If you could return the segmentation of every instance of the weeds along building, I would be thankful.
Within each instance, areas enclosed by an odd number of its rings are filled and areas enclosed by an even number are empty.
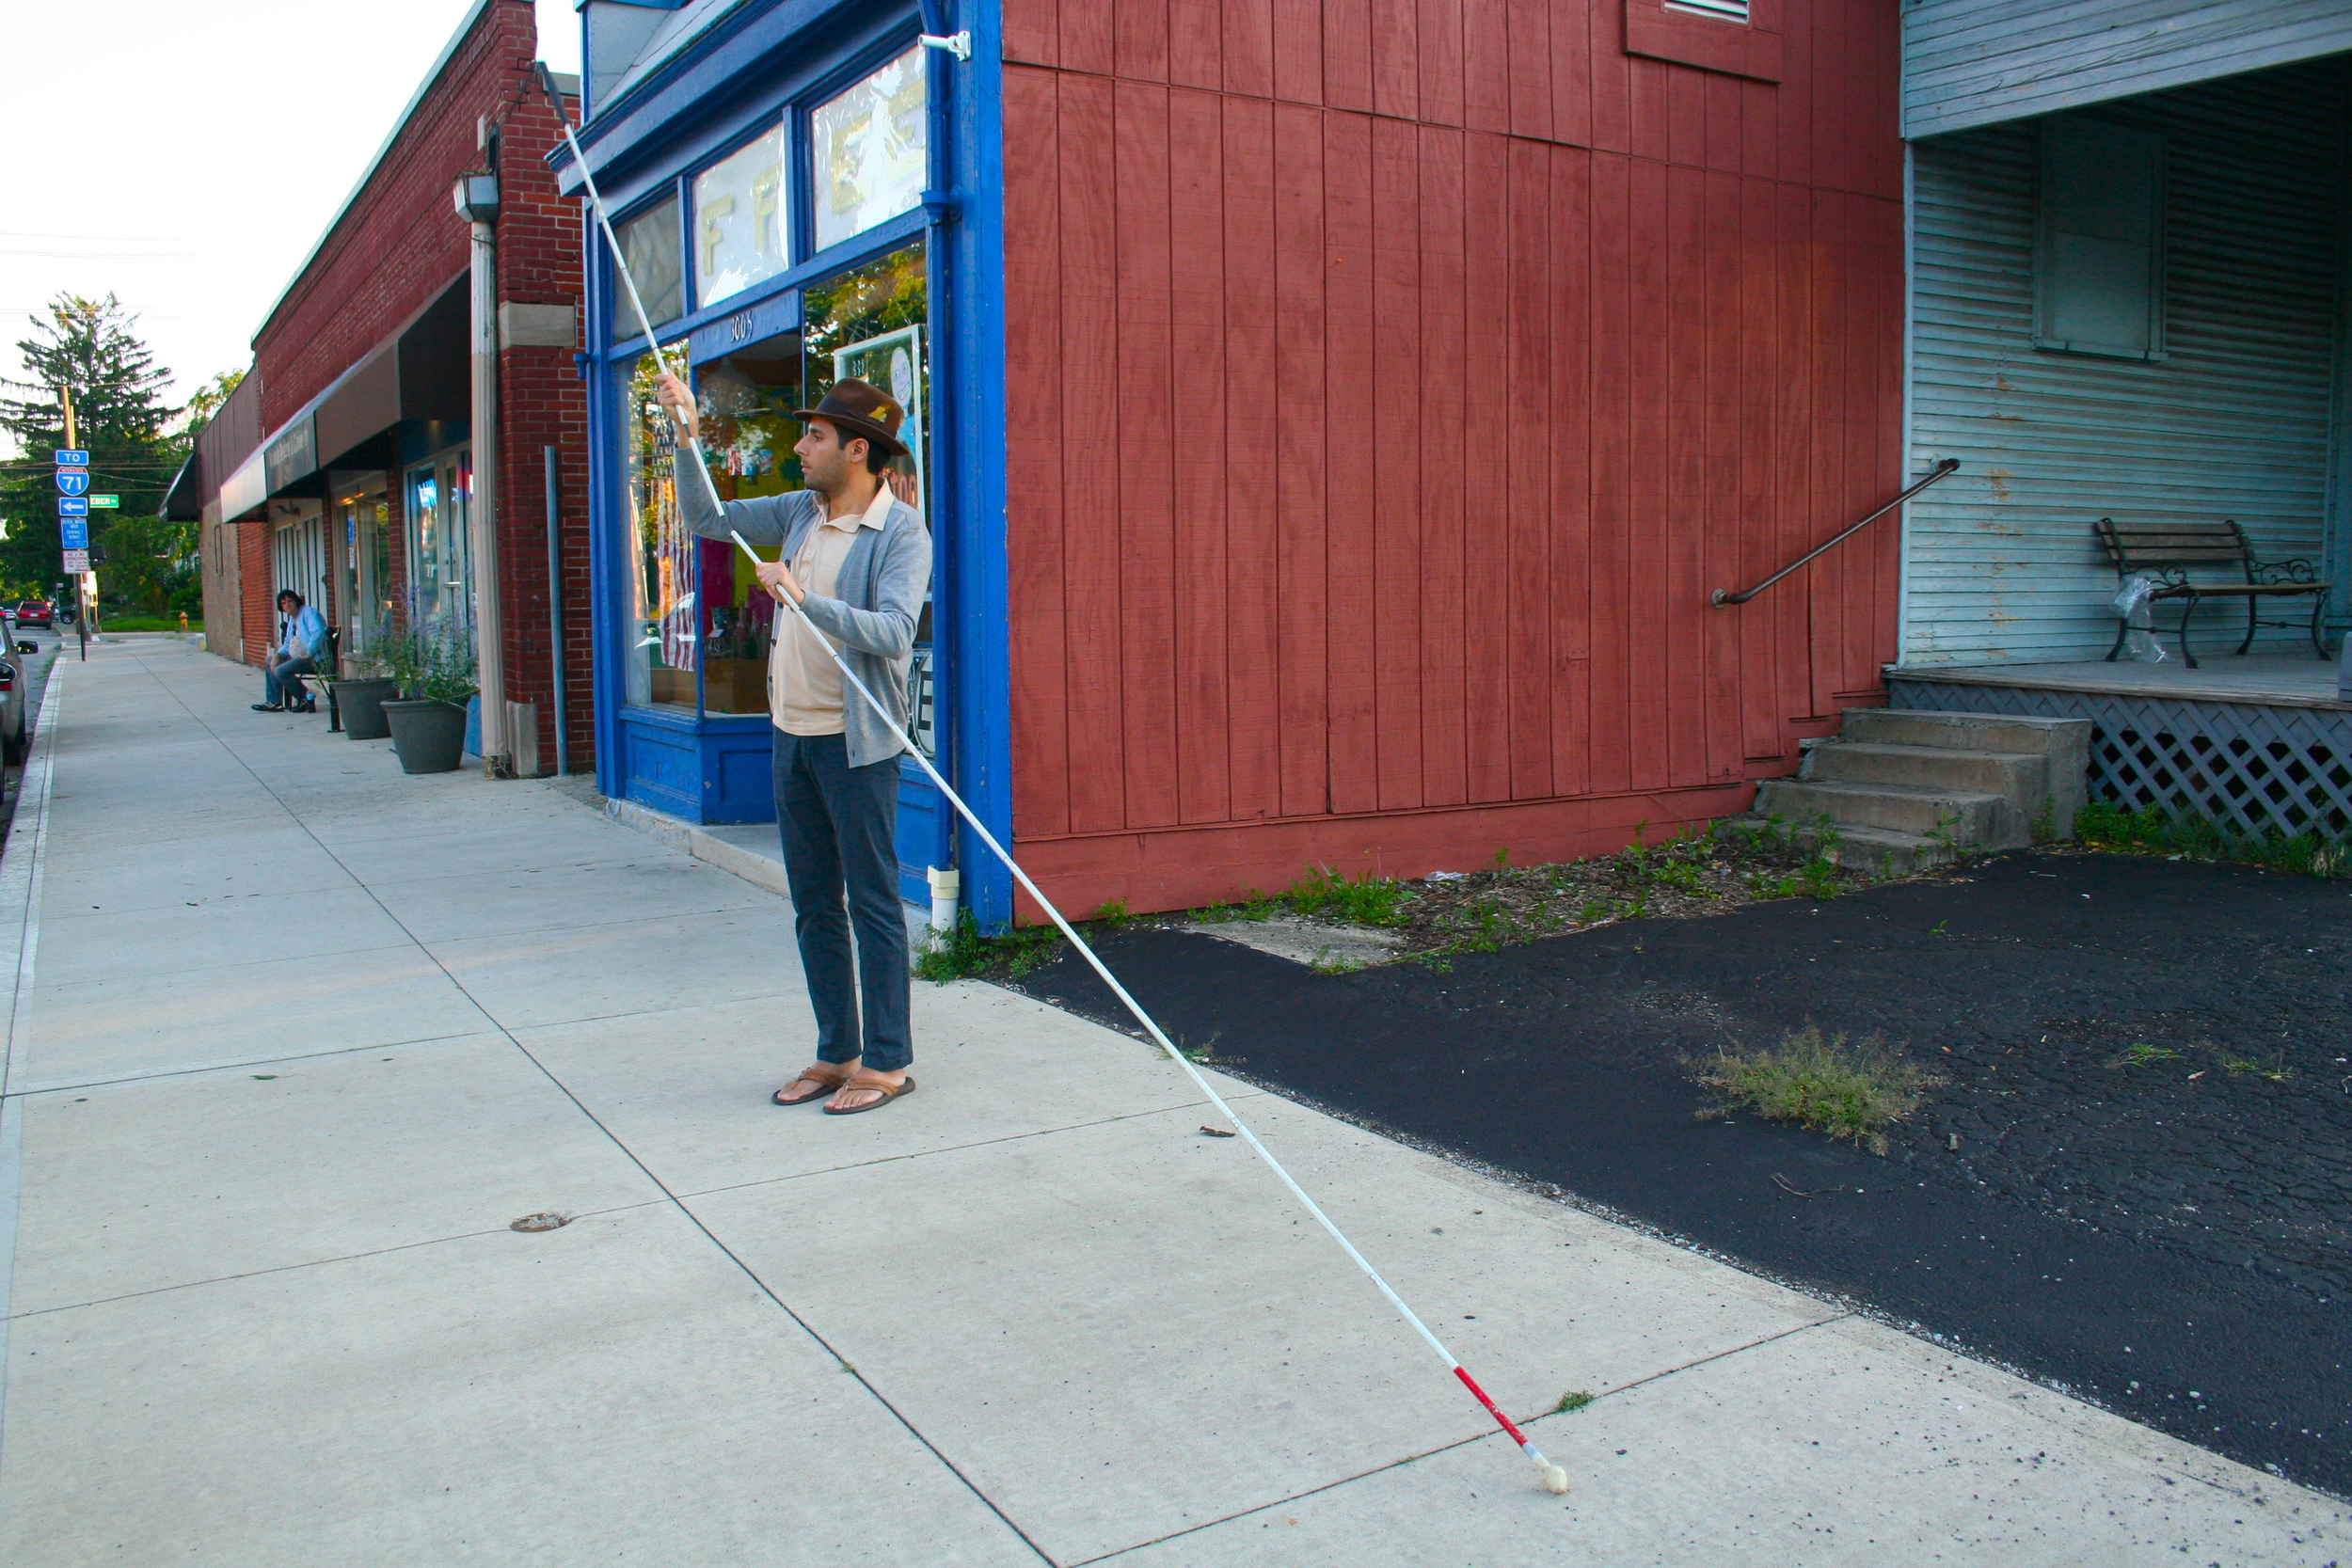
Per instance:
[[[532,71],[538,45],[530,0],[478,0],[469,10],[342,208],[258,328],[251,371],[204,431],[167,505],[182,517],[199,518],[208,643],[213,652],[258,665],[276,634],[276,593],[292,587],[325,609],[351,669],[394,619],[433,614],[471,626],[485,697],[481,746],[506,769],[531,775],[555,768],[558,666],[567,674],[564,737],[573,768],[593,758],[586,536],[585,391],[579,364],[580,210],[558,191],[544,156],[562,133]],[[458,208],[458,182],[483,176],[466,190],[471,216]],[[492,362],[477,374],[477,344]]]
[[[1343,1],[928,0],[916,5],[588,1],[581,140],[660,337],[692,362],[722,493],[756,496],[795,485],[788,411],[858,373],[907,402],[938,568],[915,676],[925,745],[1065,908],[1168,909],[1288,884],[1311,864],[1403,876],[1514,857],[1565,858],[1740,809],[1847,705],[1883,701],[1880,669],[1896,652],[1899,535],[1872,531],[1733,617],[1709,597],[1770,573],[1901,488],[1904,251],[1898,8],[1885,0],[1457,0],[1408,8]],[[601,244],[591,245],[587,317],[600,776],[606,793],[705,822],[771,816],[760,657],[774,629],[743,562],[677,529],[674,445],[646,396],[651,359]],[[911,896],[927,866],[958,863],[984,921],[1012,913],[1010,885],[907,766],[898,851]]]

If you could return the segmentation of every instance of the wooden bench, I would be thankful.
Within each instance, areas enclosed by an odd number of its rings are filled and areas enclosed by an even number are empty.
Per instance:
[[[2247,631],[2236,652],[2246,654],[2260,625],[2292,628],[2301,624],[2294,621],[2256,622],[2257,606],[2264,600],[2309,596],[2313,601],[2307,630],[2318,659],[2328,657],[2321,634],[2321,622],[2332,584],[2319,579],[2311,562],[2302,557],[2266,562],[2257,559],[2246,531],[2233,520],[2211,523],[2120,524],[2111,518],[2101,518],[2093,528],[2122,584],[2135,575],[2149,577],[2154,584],[2151,600],[2179,600],[2184,604],[2175,636],[2187,667],[2199,667],[2186,637],[2188,623],[2199,604],[2208,600],[2243,601],[2247,608]],[[2233,581],[2198,581],[2189,573],[2200,567],[2235,567],[2239,577]],[[2117,639],[2106,660],[2117,660],[2131,626],[2121,616]]]

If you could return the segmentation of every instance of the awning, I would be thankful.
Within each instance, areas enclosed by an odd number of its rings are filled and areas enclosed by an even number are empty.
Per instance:
[[[400,328],[386,337],[262,441],[261,449],[221,485],[222,517],[247,521],[244,514],[333,465],[339,458],[404,420],[463,420],[470,414],[468,278],[461,276]]]
[[[192,451],[174,476],[156,515],[164,520],[184,522],[200,520],[202,504],[200,478],[200,453]]]

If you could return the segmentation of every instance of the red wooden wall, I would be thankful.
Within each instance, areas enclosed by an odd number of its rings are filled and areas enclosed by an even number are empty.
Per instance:
[[[1786,71],[1774,84],[1626,55],[1620,0],[1006,0],[1006,104],[1009,593],[1016,835],[1057,898],[1157,910],[1287,885],[1311,863],[1398,875],[1614,849],[1633,831],[1743,810],[1752,779],[1792,771],[1798,736],[1833,731],[1840,705],[1880,701],[1878,666],[1894,655],[1897,534],[1891,519],[1741,610],[1712,610],[1708,595],[1772,571],[1899,488],[1902,227],[1896,0],[1785,0]]]

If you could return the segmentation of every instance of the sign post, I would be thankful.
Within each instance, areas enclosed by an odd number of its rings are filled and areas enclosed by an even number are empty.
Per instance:
[[[75,578],[77,595],[76,627],[81,659],[87,662],[91,578],[87,518],[93,503],[89,496],[89,451],[78,447],[75,417],[69,387],[59,387],[67,447],[54,451],[64,569]]]

